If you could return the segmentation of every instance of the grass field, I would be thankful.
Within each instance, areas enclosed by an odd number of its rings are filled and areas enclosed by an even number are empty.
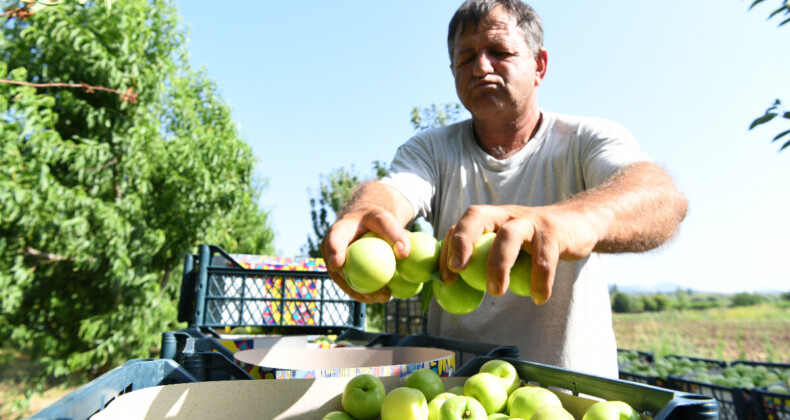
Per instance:
[[[613,322],[619,348],[649,351],[659,355],[671,354],[731,361],[744,360],[790,363],[790,308],[765,304],[756,306],[702,310],[631,314],[615,314]],[[35,365],[17,353],[7,349],[0,349],[0,420],[8,420],[26,417],[39,411],[60,398],[75,387],[54,386],[46,390],[43,395],[35,395],[26,404],[16,403],[28,387],[19,379],[24,377],[24,372]]]
[[[704,310],[675,311],[633,314],[615,314],[613,321],[618,347],[624,349],[632,349],[653,352],[658,355],[673,354],[730,361],[743,360],[783,363],[790,363],[790,308],[767,304],[762,305],[728,308],[716,308]]]

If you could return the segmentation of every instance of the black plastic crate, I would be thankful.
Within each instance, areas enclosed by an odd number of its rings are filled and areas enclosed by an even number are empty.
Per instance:
[[[756,419],[755,411],[752,407],[752,400],[750,396],[750,391],[743,388],[726,386],[703,382],[681,377],[669,376],[670,387],[677,390],[711,397],[717,399],[719,410],[719,418],[723,420],[749,420]]]
[[[740,370],[740,366],[757,367],[763,367],[766,371],[770,369],[783,369],[790,368],[790,365],[760,362],[742,361],[727,363],[722,361],[706,359],[696,359],[710,362],[709,380],[702,380],[697,376],[690,375],[670,377],[670,386],[676,389],[703,394],[716,398],[719,402],[721,419],[756,420],[770,418],[770,412],[776,409],[772,408],[767,411],[763,408],[762,402],[758,400],[758,387],[754,385],[748,385],[730,379],[730,382],[721,378],[726,375],[728,370]]]
[[[515,365],[520,377],[528,383],[558,390],[564,390],[575,396],[593,397],[608,400],[618,400],[626,402],[639,412],[655,420],[682,419],[719,419],[717,401],[710,397],[621,380],[612,379],[589,375],[547,365],[513,359],[503,359]],[[456,372],[456,376],[470,376],[478,372],[483,363],[495,358],[480,356],[471,360]]]
[[[255,338],[244,338],[237,340],[229,340],[236,343],[235,350],[223,345],[213,330],[191,327],[186,329],[163,333],[162,338],[162,349],[160,357],[164,359],[171,359],[180,364],[196,378],[201,381],[207,381],[237,379],[255,379],[234,362],[234,355],[238,350],[255,348],[251,345],[245,348],[240,345],[246,342],[252,342]],[[353,329],[349,329],[338,337],[338,341],[343,340],[351,341],[366,347],[389,346],[395,346],[398,340],[396,335],[371,333]]]
[[[654,353],[627,349],[618,349],[618,371],[620,379],[633,382],[655,386],[659,386],[659,379],[657,375],[653,375],[647,372],[646,367],[653,367]]]
[[[754,403],[758,414],[758,419],[763,420],[790,420],[790,394],[773,392],[764,387],[752,389],[752,394],[754,399]]]
[[[385,330],[403,337],[410,335],[427,333],[427,316],[422,313],[422,299],[420,294],[416,296],[408,299],[392,299],[385,304]]]
[[[210,338],[186,337],[181,351],[171,357],[179,363],[196,378],[202,380],[254,379],[235,363],[233,353]],[[516,346],[508,346],[465,340],[431,336],[426,334],[408,336],[397,341],[393,341],[394,334],[385,334],[376,336],[366,345],[370,347],[381,345],[389,347],[429,347],[453,351],[455,355],[455,365],[457,369],[463,366],[466,360],[479,356],[518,358],[521,350]],[[352,339],[360,333],[350,332],[344,337]],[[370,332],[361,335],[370,339]]]
[[[191,326],[221,329],[228,327],[253,326],[267,328],[271,333],[286,334],[316,334],[341,333],[348,329],[365,330],[365,305],[350,298],[333,282],[324,268],[316,265],[309,270],[294,270],[287,267],[260,269],[247,269],[236,260],[241,257],[231,255],[214,245],[200,245],[198,254],[189,254],[185,257],[184,272],[180,295],[178,320]]]
[[[479,356],[472,359],[453,375],[461,377],[470,376],[478,371],[482,364],[491,359],[504,359],[515,365],[521,377],[534,384],[564,389],[577,396],[593,396],[606,399],[618,399],[628,403],[638,410],[651,416],[655,420],[682,419],[718,419],[718,414],[715,400],[706,397],[677,392],[655,387],[582,374],[567,370],[508,358]],[[171,360],[161,359],[147,359],[130,361],[87,384],[35,415],[32,419],[86,419],[103,409],[117,397],[128,392],[160,385],[195,382],[195,378]]]
[[[160,359],[137,359],[131,360],[73,391],[30,418],[35,420],[64,419],[87,419],[103,409],[119,396],[134,391],[155,386],[195,382],[199,381],[185,369],[172,360]]]
[[[735,361],[729,365],[736,368],[740,365],[751,367],[755,369],[758,379],[761,380],[756,387],[749,389],[744,389],[744,399],[749,401],[748,405],[749,411],[749,418],[755,418],[759,420],[773,420],[777,419],[790,420],[790,394],[778,392],[774,392],[767,387],[779,383],[783,383],[783,388],[787,391],[790,384],[787,382],[790,375],[790,364],[765,362],[741,361]],[[773,372],[778,378],[769,378],[765,376]]]

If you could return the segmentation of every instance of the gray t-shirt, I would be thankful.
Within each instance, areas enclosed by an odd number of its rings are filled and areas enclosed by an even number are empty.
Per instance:
[[[449,228],[459,220],[469,206],[474,204],[543,206],[556,203],[600,184],[620,169],[634,162],[649,160],[630,133],[620,125],[604,120],[543,112],[542,122],[535,136],[516,154],[502,161],[487,154],[475,142],[471,120],[419,133],[399,148],[392,162],[389,175],[382,180],[402,193],[413,206],[415,217],[423,216],[432,224],[436,238],[442,239]],[[480,308],[468,315],[453,315],[443,311],[434,301],[429,312],[429,333],[436,335],[520,347],[522,359],[602,376],[617,377],[616,345],[612,324],[604,255],[594,253],[583,260],[571,262],[559,261],[551,298],[544,306],[536,306],[531,299],[508,293],[501,297],[486,296]]]

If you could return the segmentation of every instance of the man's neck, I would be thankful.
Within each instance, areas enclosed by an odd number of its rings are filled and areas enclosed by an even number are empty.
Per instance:
[[[542,114],[537,108],[536,110],[523,118],[512,119],[504,123],[501,121],[493,121],[486,119],[473,119],[475,138],[478,145],[487,153],[497,159],[504,159],[513,155],[523,148],[535,134],[539,129],[542,119]]]

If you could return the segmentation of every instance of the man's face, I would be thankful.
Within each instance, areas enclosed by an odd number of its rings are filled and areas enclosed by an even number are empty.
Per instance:
[[[536,90],[544,74],[546,61],[545,49],[536,57],[529,48],[521,32],[518,28],[516,19],[504,10],[502,6],[497,6],[476,28],[468,25],[462,33],[456,34],[453,58],[451,66],[459,99],[475,118],[481,118],[487,115],[510,116],[511,112],[522,115],[535,106],[537,101]]]

